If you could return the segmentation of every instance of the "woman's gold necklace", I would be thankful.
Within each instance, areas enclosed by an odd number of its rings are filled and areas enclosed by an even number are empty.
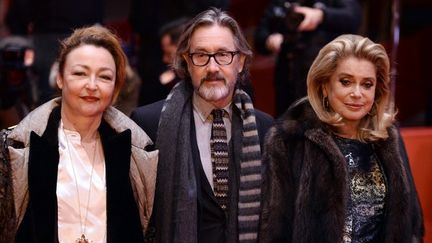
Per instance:
[[[88,239],[87,239],[85,235],[88,212],[89,203],[90,201],[92,180],[94,168],[96,152],[97,147],[98,143],[99,140],[97,136],[95,141],[94,144],[92,166],[90,177],[89,187],[88,192],[87,203],[84,221],[84,225],[82,222],[81,218],[81,203],[79,193],[78,183],[77,179],[76,174],[72,160],[71,151],[71,145],[68,138],[66,133],[65,132],[65,136],[68,147],[68,151],[71,164],[75,181],[75,183],[77,194],[78,203],[79,215],[79,219],[81,230],[81,235],[80,237],[76,239],[76,243],[88,243],[93,242]]]

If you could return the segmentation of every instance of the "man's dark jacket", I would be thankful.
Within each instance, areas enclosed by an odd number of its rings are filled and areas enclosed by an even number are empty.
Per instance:
[[[220,208],[212,195],[212,191],[202,169],[197,144],[196,135],[193,128],[190,136],[197,183],[199,188],[197,197],[198,199],[198,217],[196,222],[190,222],[197,224],[198,228],[197,242],[203,242],[208,243],[215,242],[238,242],[237,217],[237,209],[233,207],[225,214]],[[156,141],[156,149],[158,149],[157,136],[157,132],[159,120],[164,101],[160,101],[149,105],[137,108],[132,114],[131,117],[150,137],[154,141]],[[274,120],[268,114],[255,110],[258,134],[260,139],[260,144],[262,148],[265,134]],[[238,142],[241,142],[241,119],[237,107],[233,106],[232,133],[231,143],[237,143],[230,148],[239,148]],[[155,207],[153,213],[152,218],[146,239],[149,240],[159,239],[158,234],[158,224],[164,223],[154,218],[158,213],[159,208],[156,202],[161,195],[155,195]],[[235,161],[234,165],[230,164],[230,170],[239,171],[239,163],[240,151],[235,151],[233,156],[236,157],[229,161]],[[238,195],[232,195],[230,198],[231,205],[237,205]],[[238,192],[238,183],[232,182],[230,185],[230,190]],[[239,174],[235,173],[236,180],[232,180],[230,175],[230,181],[239,181]],[[159,151],[161,154],[165,151]]]

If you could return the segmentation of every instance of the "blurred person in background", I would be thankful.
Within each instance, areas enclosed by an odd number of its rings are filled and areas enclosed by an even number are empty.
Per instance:
[[[162,58],[163,63],[166,64],[166,69],[160,74],[159,79],[160,83],[164,86],[167,94],[176,83],[180,81],[180,79],[175,72],[172,66],[173,61],[176,53],[179,39],[180,35],[184,32],[186,25],[189,19],[184,17],[185,18],[180,18],[166,24],[160,30],[160,42],[161,48],[163,53]]]
[[[228,10],[230,0],[164,0],[154,1],[132,0],[130,7],[129,21],[134,33],[135,45],[135,50],[137,57],[136,67],[143,83],[141,87],[141,91],[139,104],[144,105],[152,103],[160,100],[166,98],[166,91],[159,81],[159,75],[165,70],[166,66],[162,60],[162,51],[160,45],[159,32],[162,26],[177,19],[184,17],[191,18],[200,12],[212,6],[224,10]]]
[[[258,24],[255,34],[255,46],[258,53],[265,54],[273,54],[277,56],[274,82],[275,82],[276,116],[280,116],[288,107],[294,101],[306,95],[306,78],[310,65],[322,46],[341,34],[348,33],[356,33],[361,23],[361,8],[357,0],[336,0],[332,1],[328,0],[271,0]]]
[[[32,72],[31,67],[33,62],[34,54],[31,43],[29,40],[23,37],[15,36],[9,36],[0,40],[0,129],[15,125],[35,106],[36,96],[35,78]]]
[[[116,102],[112,105],[124,113],[125,115],[130,116],[132,112],[138,105],[140,92],[140,88],[142,84],[142,81],[137,72],[128,62],[126,66],[126,78],[125,83],[119,94]]]
[[[52,66],[58,53],[60,41],[72,33],[73,29],[98,23],[102,24],[104,15],[105,4],[105,0],[94,0],[90,1],[84,0],[10,0],[10,4],[6,17],[6,24],[11,34],[16,35],[28,36],[32,39],[34,48],[35,56],[33,67],[38,77],[38,103],[42,104],[55,96],[55,90],[49,84],[49,73]]]

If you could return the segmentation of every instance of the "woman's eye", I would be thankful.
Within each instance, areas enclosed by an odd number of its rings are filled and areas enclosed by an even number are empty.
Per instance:
[[[351,82],[347,79],[341,79],[340,82],[343,86],[348,86],[350,83]]]
[[[101,79],[109,81],[113,80],[112,79],[112,77],[107,75],[103,75],[99,77],[101,77]]]
[[[368,89],[369,89],[374,86],[374,84],[370,82],[366,82],[368,83],[364,83],[364,86]]]
[[[84,76],[85,74],[85,72],[80,71],[79,71],[72,72],[72,75],[79,76]]]

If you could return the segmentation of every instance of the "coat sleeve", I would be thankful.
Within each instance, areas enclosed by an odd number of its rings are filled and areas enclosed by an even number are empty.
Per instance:
[[[11,172],[11,168],[7,146],[7,138],[8,130],[2,130],[0,133],[0,242],[13,242],[13,232],[15,232],[15,213],[13,195],[12,183]]]

